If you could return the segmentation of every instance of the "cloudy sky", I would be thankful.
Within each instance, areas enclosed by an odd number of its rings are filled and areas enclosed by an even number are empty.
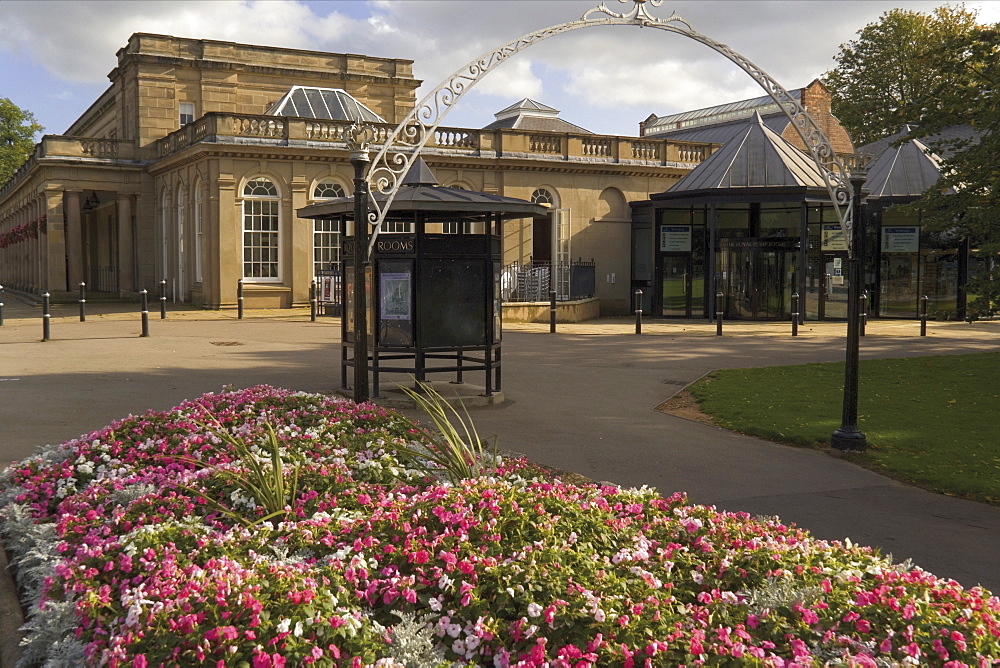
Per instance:
[[[107,75],[116,64],[116,52],[135,31],[277,46],[413,59],[415,75],[425,82],[420,94],[428,92],[450,73],[497,46],[544,27],[575,20],[602,0],[162,0],[128,1],[0,0],[0,95],[33,112],[48,134],[62,134],[108,85]],[[617,26],[590,28],[550,38],[516,56],[485,78],[449,113],[444,125],[478,128],[492,121],[494,113],[526,96],[561,110],[563,118],[597,133],[635,135],[639,122],[652,113],[662,115],[762,95],[762,91],[747,75],[718,53],[685,37],[657,30]],[[854,38],[858,30],[894,6],[928,12],[944,1],[664,0],[658,8],[646,3],[651,14],[665,19],[675,11],[697,31],[734,48],[789,88],[801,87],[831,68],[840,45]],[[967,2],[985,24],[1000,22],[1000,0]],[[628,11],[632,4],[603,0],[613,11]]]

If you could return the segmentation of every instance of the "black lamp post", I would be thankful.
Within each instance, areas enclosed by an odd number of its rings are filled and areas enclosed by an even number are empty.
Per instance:
[[[367,331],[368,327],[366,289],[366,272],[368,237],[368,215],[369,193],[365,173],[369,160],[367,141],[367,130],[364,126],[352,125],[345,133],[350,153],[349,161],[354,166],[354,268],[354,377],[353,400],[358,403],[369,400]]]
[[[865,434],[858,429],[858,398],[859,348],[861,328],[860,311],[860,298],[863,291],[867,208],[862,190],[867,177],[865,168],[861,166],[852,170],[850,180],[853,190],[851,252],[848,260],[848,296],[847,315],[848,319],[842,424],[831,436],[831,446],[840,451],[864,451],[867,446]]]

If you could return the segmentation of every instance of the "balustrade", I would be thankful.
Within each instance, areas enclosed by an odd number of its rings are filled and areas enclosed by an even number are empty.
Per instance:
[[[561,136],[551,135],[529,135],[529,149],[531,152],[547,154],[560,154],[562,150]]]
[[[283,121],[280,117],[234,117],[233,126],[235,134],[239,136],[249,136],[283,138],[285,135],[285,125]]]
[[[657,160],[659,157],[659,148],[663,142],[639,141],[632,141],[632,155],[633,159],[650,160]]]
[[[612,157],[612,140],[608,138],[584,138],[582,142],[582,151],[584,156],[607,157]]]

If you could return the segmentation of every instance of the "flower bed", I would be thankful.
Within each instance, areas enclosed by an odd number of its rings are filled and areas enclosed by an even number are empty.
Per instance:
[[[203,396],[169,411],[128,418],[9,467],[0,476],[2,527],[30,613],[24,665],[188,666],[440,666],[911,665],[1000,665],[1000,601],[981,588],[966,590],[909,565],[894,565],[868,548],[818,540],[779,521],[689,505],[682,494],[663,497],[652,490],[570,485],[545,477],[523,460],[498,461],[494,474],[450,484],[399,454],[399,446],[434,447],[408,419],[371,405],[261,387]],[[292,502],[272,516],[247,485],[254,468],[280,472]],[[251,458],[241,455],[233,443],[249,445]]]

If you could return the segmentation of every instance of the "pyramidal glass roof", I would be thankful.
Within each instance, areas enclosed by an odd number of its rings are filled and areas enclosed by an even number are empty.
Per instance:
[[[825,188],[823,179],[811,158],[807,156],[765,125],[758,113],[754,123],[749,124],[743,134],[735,138],[714,153],[667,191],[671,194],[711,189],[730,188],[776,187],[791,186]]]
[[[334,89],[298,86],[293,86],[283,97],[265,112],[268,115],[334,120],[362,121],[376,123],[385,123],[386,121],[342,89]]]

